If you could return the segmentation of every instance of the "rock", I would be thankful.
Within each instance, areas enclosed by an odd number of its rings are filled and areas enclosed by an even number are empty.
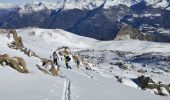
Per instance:
[[[159,95],[164,95],[162,96],[169,95],[170,93],[164,88],[166,87],[160,87],[158,90]]]
[[[125,63],[121,62],[118,62],[114,64],[114,65],[120,66],[118,67],[124,70],[127,70],[128,68],[128,67]]]
[[[13,58],[8,55],[9,54],[3,54],[5,55],[0,55],[0,62],[2,65],[4,61],[6,64],[7,65],[8,65],[13,68],[17,70],[18,72],[25,73],[29,73],[29,72],[26,66],[26,63],[23,58],[19,57],[13,57]]]
[[[42,66],[46,68],[41,68],[38,64],[39,67],[38,68],[45,73],[48,74],[55,76],[58,76],[59,74],[59,67],[58,65],[57,70],[55,67],[52,61],[47,59],[43,59],[42,62]]]
[[[42,66],[45,66],[47,63],[51,63],[49,64],[53,63],[53,61],[46,59],[42,59]]]
[[[12,29],[14,30],[10,30],[10,33],[14,34],[13,35],[13,40],[14,38],[13,45],[16,49],[17,48],[22,48],[23,46],[23,42],[21,37],[19,36],[17,36],[17,34],[16,30]]]
[[[148,71],[147,70],[143,70],[141,69],[137,71],[140,73],[144,74]]]
[[[32,52],[29,48],[28,55],[30,58],[32,56]]]
[[[18,38],[16,30],[12,29],[11,31],[10,29],[10,33],[14,34],[13,35],[13,39],[16,40],[17,40],[17,36]]]
[[[91,68],[86,66],[85,69],[87,70],[91,70]]]
[[[11,57],[7,54],[2,54],[4,55],[0,55],[0,60],[1,62],[5,62],[8,63],[10,58]]]
[[[17,60],[13,58],[12,57],[9,61],[10,64],[12,68],[16,69],[18,72],[25,73],[25,72],[18,64]]]
[[[165,61],[170,62],[170,56],[166,56],[168,57],[165,59]]]
[[[115,78],[116,78],[118,82],[122,83],[122,78],[118,77],[120,76],[115,76]]]
[[[136,29],[129,25],[124,25],[120,30],[118,34],[114,40],[121,40],[132,39],[143,40],[147,40],[146,35],[145,37],[144,33],[141,32],[137,29]]]
[[[57,70],[54,65],[53,65],[49,71],[51,72],[53,76],[58,76],[59,74],[59,67],[57,67]]]
[[[58,53],[60,56],[69,55],[71,54],[71,52],[69,48],[70,47],[61,47],[57,49],[58,51]]]
[[[20,57],[16,57],[17,61],[19,66],[23,69],[24,73],[29,73],[29,71],[26,66],[26,63],[24,59]]]
[[[142,89],[148,88],[148,84],[150,83],[154,83],[152,79],[149,77],[144,77],[143,75],[139,77],[138,76],[138,80]]]

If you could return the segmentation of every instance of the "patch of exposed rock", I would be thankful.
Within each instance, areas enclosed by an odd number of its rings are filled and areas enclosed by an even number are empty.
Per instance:
[[[27,68],[26,63],[24,59],[20,57],[11,57],[7,54],[3,54],[2,56],[0,53],[0,64],[3,66],[7,65],[11,67],[19,72],[24,73],[29,73],[29,70]]]
[[[136,29],[129,25],[126,25],[122,26],[122,27],[118,33],[115,39],[113,40],[126,40],[130,39],[143,40],[151,41],[152,40],[151,37],[147,36],[143,33],[137,29]]]

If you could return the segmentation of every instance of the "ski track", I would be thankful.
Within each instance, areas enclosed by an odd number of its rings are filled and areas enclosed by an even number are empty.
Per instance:
[[[61,72],[63,75],[60,76],[65,79],[64,87],[63,92],[62,100],[71,100],[71,82],[70,78],[69,78]]]

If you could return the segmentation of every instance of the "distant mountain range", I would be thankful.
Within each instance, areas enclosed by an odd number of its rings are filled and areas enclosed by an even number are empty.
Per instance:
[[[145,34],[149,34],[153,39],[153,41],[162,42],[170,42],[170,0],[66,0],[62,1],[60,0],[55,3],[47,3],[41,2],[33,4],[18,5],[8,4],[0,4],[0,28],[10,29],[15,28],[36,27],[52,29],[59,28],[79,35],[93,38],[101,40],[113,40],[117,35],[122,26],[125,24],[129,25],[139,30]]]

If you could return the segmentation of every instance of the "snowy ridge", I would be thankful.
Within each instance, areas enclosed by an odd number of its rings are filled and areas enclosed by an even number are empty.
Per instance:
[[[83,9],[81,10],[86,9],[92,10],[92,9],[96,8],[102,4],[103,4],[104,0],[99,1],[101,0],[77,0],[79,1],[75,0],[66,0],[65,4],[63,5],[65,5],[64,9]]]
[[[73,9],[82,9],[80,10],[86,9],[91,10],[98,7],[99,6],[105,2],[105,0],[77,0],[79,1],[75,0],[66,0],[60,1],[60,0],[52,3],[47,1],[45,2],[37,2],[24,4],[18,5],[18,6],[21,10],[22,13],[29,13],[31,11],[40,11],[44,9],[47,9],[56,10],[60,8],[64,5],[64,9],[66,10]],[[108,8],[111,6],[113,6],[121,4],[125,5],[129,7],[138,3],[142,1],[140,0],[106,0],[106,3],[104,7],[105,8],[107,9]],[[145,1],[147,5],[150,5],[154,7],[155,8],[160,8],[168,10],[170,9],[166,7],[170,6],[169,5],[169,2],[166,0],[144,0],[144,3]],[[0,8],[2,9],[3,7],[4,9],[16,7],[17,5],[11,4],[0,4]]]
[[[90,44],[96,42],[94,41],[98,41],[97,40],[89,38],[84,38],[86,37],[76,35],[72,33],[59,29],[52,29],[54,30],[48,29],[41,29],[33,28],[29,28],[27,29],[21,29],[17,30],[20,35],[25,39],[25,42],[34,41],[34,43],[45,43],[50,44],[54,43],[59,46],[59,45],[62,46],[71,46],[77,48],[75,47],[90,48]],[[22,34],[22,33],[26,33],[27,34]],[[31,38],[28,38],[29,37]],[[62,41],[64,42],[61,42]]]

